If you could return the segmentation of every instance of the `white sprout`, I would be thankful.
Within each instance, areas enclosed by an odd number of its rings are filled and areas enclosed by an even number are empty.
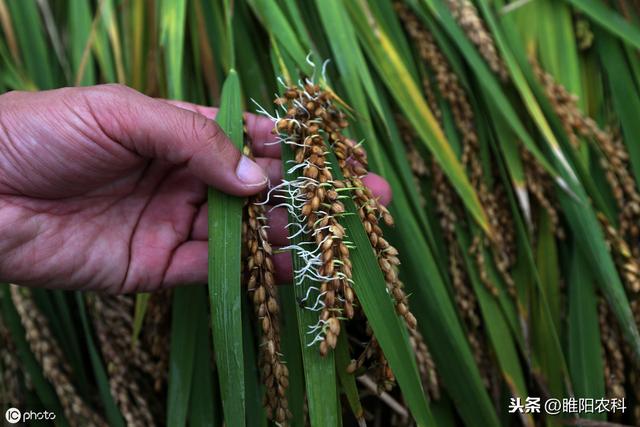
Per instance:
[[[285,208],[292,219],[285,227],[290,233],[289,240],[300,239],[300,243],[287,245],[280,250],[291,250],[297,259],[301,260],[302,266],[294,271],[294,282],[297,287],[307,282],[304,298],[300,301],[305,303],[304,308],[315,312],[326,308],[323,297],[327,292],[321,292],[319,284],[336,279],[344,280],[353,283],[342,271],[336,271],[331,276],[321,273],[323,265],[322,246],[332,237],[330,232],[319,242],[315,242],[315,236],[329,229],[330,225],[318,227],[319,223],[327,218],[339,217],[344,214],[330,214],[326,212],[313,212],[318,218],[311,228],[307,225],[308,218],[300,213],[307,202],[307,189],[318,187],[328,187],[337,190],[339,199],[348,198],[345,192],[352,191],[353,187],[335,188],[333,181],[323,183],[311,178],[301,176],[292,180],[285,180],[270,189],[262,205],[275,198],[282,201],[271,208]],[[258,108],[257,112],[271,119],[277,129],[282,120],[287,120],[287,124],[293,123],[294,129],[300,129],[311,124],[323,125],[321,119],[313,119],[302,123],[295,119],[281,117],[277,108],[275,112],[270,113],[252,99]],[[306,148],[310,146],[310,138],[323,137],[319,135],[311,135],[300,141],[299,134],[290,134],[282,132],[276,141],[268,144],[284,144],[294,147]],[[311,116],[304,104],[304,99],[318,101],[319,93],[310,94],[301,80],[297,82],[300,88],[300,97],[291,101],[295,107]],[[307,347],[324,340],[328,326],[328,321],[319,320],[317,324],[309,327],[308,335],[315,335]],[[321,70],[321,78],[325,81],[329,60],[324,61],[320,70],[312,60],[312,55],[308,54],[305,61],[314,69],[311,78],[305,78],[306,85],[313,85],[316,77],[316,72]],[[292,163],[287,171],[290,175],[313,164],[308,160],[298,163],[291,160],[286,163]],[[278,76],[278,83],[286,89],[290,87]],[[349,248],[354,248],[353,243],[343,239],[343,243]],[[342,261],[336,259],[332,261],[335,265],[344,265]],[[280,105],[283,111],[287,111],[286,105]],[[325,166],[324,170],[331,170],[330,166]],[[338,301],[344,301],[339,295]],[[320,128],[318,133],[325,132]],[[359,141],[356,147],[364,142]],[[313,301],[313,305],[306,304]]]

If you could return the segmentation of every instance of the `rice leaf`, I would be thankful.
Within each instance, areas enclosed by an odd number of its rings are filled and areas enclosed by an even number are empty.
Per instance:
[[[144,90],[146,64],[144,51],[145,45],[145,32],[150,33],[155,27],[151,25],[145,25],[145,8],[143,2],[132,2],[131,6],[130,35],[130,46],[124,50],[130,52],[129,65],[129,81],[132,87],[138,90]]]
[[[324,358],[320,354],[316,345],[308,345],[311,341],[307,332],[318,323],[318,314],[305,308],[303,304],[296,304],[296,310],[298,333],[302,356],[306,393],[310,422],[312,427],[336,426],[340,425],[338,418],[339,410],[334,352],[329,352]],[[293,161],[293,151],[285,145],[282,149],[283,173],[286,180],[295,180],[298,176],[298,171],[291,172],[287,162]],[[309,286],[314,286],[313,282],[306,279],[300,284],[294,285],[296,298],[298,300],[305,298],[306,290]],[[303,267],[306,263],[293,253],[293,262],[294,271]],[[292,244],[301,244],[303,236],[298,236],[292,239]],[[290,221],[296,220],[291,216]]]
[[[137,295],[136,295],[134,315],[133,323],[133,327],[131,341],[132,339],[132,345],[136,344],[143,326],[149,299],[152,294],[146,293],[142,293]]]
[[[298,67],[306,74],[310,76],[312,72],[310,65],[303,60],[307,55],[309,46],[302,46],[296,33],[289,23],[285,15],[276,2],[270,2],[266,0],[249,0],[249,2],[265,28],[272,29],[271,35],[278,40],[279,43],[297,63]]]
[[[550,220],[546,212],[541,215],[538,226],[539,230],[537,241],[536,265],[540,276],[540,285],[545,291],[539,295],[535,293],[531,303],[532,345],[550,394],[557,397],[563,396],[564,382],[563,374],[562,365],[558,363],[557,355],[553,350],[555,345],[553,335],[548,332],[553,330],[557,336],[562,336],[560,313],[561,308],[560,293],[560,279],[557,262],[557,249],[555,243],[555,237],[551,228]]]
[[[30,53],[23,56],[24,65],[31,78],[39,89],[50,89],[55,86],[56,76],[56,70],[53,66],[53,62],[50,54],[50,50],[45,36],[44,25],[41,20],[36,1],[8,1],[8,7],[13,23],[13,27],[16,33],[18,44],[21,51]]]
[[[182,86],[183,73],[182,75],[186,10],[186,0],[160,0],[160,44],[165,50],[165,59],[169,96],[174,99],[183,99],[184,93]]]
[[[241,299],[244,291],[241,285],[241,243],[243,199],[227,195],[211,188],[208,195],[209,257],[209,291],[214,351],[220,376],[220,387],[225,423],[229,426],[244,426],[246,421],[245,414],[245,394],[244,361]],[[242,149],[243,139],[243,127],[240,86],[237,73],[231,69],[222,88],[221,105],[216,120],[222,129],[229,137],[236,148]]]
[[[521,69],[521,65],[517,61],[512,52],[506,38],[503,34],[486,0],[478,0],[479,7],[495,39],[497,45],[508,69],[511,77],[531,117],[544,137],[544,142],[549,145],[549,150],[553,155],[554,161],[563,173],[563,180],[575,180],[575,172],[561,149],[558,141],[549,124],[528,83]],[[507,27],[504,32],[508,32],[511,29]]]
[[[252,309],[252,301],[248,298],[242,298],[243,325],[243,338],[245,381],[245,396],[247,427],[266,427],[268,423],[265,409],[263,405],[263,401],[265,394],[265,388],[260,380],[260,365],[258,361],[257,345],[256,338],[252,330],[253,323],[249,315]]]
[[[487,334],[492,346],[504,380],[509,388],[510,395],[516,397],[528,396],[524,374],[520,362],[516,344],[511,334],[510,327],[501,310],[498,302],[489,292],[485,285],[481,283],[478,273],[467,251],[461,251],[469,273],[471,283],[479,303]],[[458,227],[457,235],[462,248],[470,247],[471,241]],[[533,419],[530,415],[522,417],[526,426],[534,426]]]
[[[592,19],[596,23],[601,26],[607,31],[615,35],[624,41],[637,49],[640,49],[640,30],[627,21],[620,15],[606,6],[601,2],[594,0],[563,0],[574,6]]]
[[[428,426],[433,425],[433,420],[420,379],[412,349],[409,343],[406,327],[397,314],[387,291],[383,275],[379,267],[364,227],[358,215],[353,201],[349,197],[343,201],[347,212],[351,212],[355,214],[345,216],[341,222],[347,230],[355,246],[350,252],[353,269],[354,290],[376,337],[385,355],[401,389],[405,400],[418,426]],[[330,153],[329,157],[335,179],[343,179],[339,169],[334,155]]]
[[[86,309],[85,301],[83,296],[80,292],[76,292],[75,297],[81,322],[85,340],[88,350],[90,359],[97,385],[99,396],[105,412],[106,418],[110,425],[116,427],[124,427],[125,423],[124,419],[112,395],[106,368],[95,342]]]
[[[640,187],[640,146],[634,142],[640,138],[640,123],[633,111],[640,111],[640,94],[638,89],[635,85],[626,62],[622,48],[611,36],[598,30],[596,46],[599,54],[602,59],[604,74],[609,86],[614,109],[622,127],[625,145],[629,153],[631,164],[637,187]]]
[[[304,406],[305,402],[304,393],[305,395],[304,372],[302,362],[302,347],[299,338],[296,309],[297,311],[297,305],[294,286],[289,284],[279,286],[279,293],[282,312],[281,323],[281,335],[287,339],[282,339],[281,345],[284,361],[285,359],[289,373],[289,386],[287,396],[289,407],[293,416],[291,420],[291,425],[303,425],[305,421],[305,415]]]
[[[70,0],[68,9],[69,11],[70,53],[71,67],[72,75],[76,76],[79,72],[87,42],[90,36],[92,23],[90,7],[88,0]],[[78,82],[82,85],[88,85],[93,84],[95,80],[94,69],[92,66],[85,66]]]
[[[338,343],[335,350],[336,368],[339,381],[343,392],[346,396],[353,414],[357,420],[364,420],[364,411],[361,404],[354,374],[347,373],[347,368],[351,361],[349,346],[345,334],[340,334],[338,337]]]
[[[579,251],[573,250],[568,278],[568,346],[567,350],[570,370],[576,398],[598,398],[605,395],[603,361],[601,355],[600,327],[598,315],[596,288],[591,277],[583,256]],[[596,420],[606,420],[606,414],[590,413],[580,413],[581,417]]]
[[[235,2],[231,0],[223,0],[223,8],[225,23],[227,48],[226,51],[228,55],[227,62],[229,68],[236,68],[235,51],[234,37],[233,24],[233,10]]]
[[[94,51],[96,60],[99,66],[100,73],[107,82],[117,82],[116,70],[108,36],[106,25],[103,21],[103,15],[112,13],[113,5],[112,0],[102,0],[96,9],[92,27],[93,38],[91,33],[86,43],[91,43],[91,47]],[[92,64],[88,63],[85,68]]]
[[[211,361],[213,360],[211,337],[209,333],[208,321],[208,311],[206,305],[201,305],[200,320],[205,320],[196,323],[193,333],[196,337],[197,345],[195,349],[194,361],[193,378],[191,388],[188,416],[189,425],[196,426],[222,426],[221,414],[216,402],[219,397],[217,392],[218,388]]]
[[[356,35],[342,1],[335,0],[316,1],[316,5],[332,49],[332,55],[340,69],[341,81],[350,83],[343,85],[351,101],[350,105],[358,111],[366,125],[371,121],[368,108],[364,108],[366,104],[364,96],[365,91],[374,110],[381,116],[383,115],[378,94],[374,86],[371,74],[360,49]],[[367,135],[363,135],[369,140],[372,139]]]
[[[175,289],[172,305],[172,314],[167,402],[167,425],[179,427],[186,426],[194,374],[194,366],[197,343],[194,327],[200,322],[206,321],[202,314],[207,300],[203,297],[203,286],[192,286]]]
[[[484,211],[473,188],[469,182],[462,166],[447,141],[443,132],[421,94],[421,90],[402,61],[390,40],[374,20],[373,16],[367,12],[366,5],[360,1],[359,9],[353,8],[352,19],[357,24],[362,41],[366,44],[372,63],[377,66],[385,83],[406,117],[414,128],[427,148],[433,153],[465,205],[479,225],[490,235],[491,231]],[[369,31],[370,26],[374,27],[376,31]]]

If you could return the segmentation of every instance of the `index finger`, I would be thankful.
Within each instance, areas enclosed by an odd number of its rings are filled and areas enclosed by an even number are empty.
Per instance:
[[[280,146],[277,142],[277,136],[273,134],[274,124],[272,120],[266,117],[250,113],[244,113],[244,117],[248,134],[252,142],[252,150],[254,156],[258,157],[281,158],[281,153]],[[166,102],[177,107],[191,111],[202,115],[214,121],[219,108],[212,107],[208,107],[182,101],[170,100],[163,100]]]

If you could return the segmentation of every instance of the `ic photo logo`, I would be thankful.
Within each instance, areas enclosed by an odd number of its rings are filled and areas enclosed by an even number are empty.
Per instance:
[[[10,424],[16,424],[21,421],[22,415],[20,410],[16,408],[10,408],[5,412],[5,417],[6,421]]]
[[[8,424],[17,424],[21,422],[25,423],[29,421],[54,421],[56,418],[56,414],[52,412],[46,411],[38,411],[40,412],[30,411],[22,412],[16,408],[9,408],[5,413],[5,418]]]

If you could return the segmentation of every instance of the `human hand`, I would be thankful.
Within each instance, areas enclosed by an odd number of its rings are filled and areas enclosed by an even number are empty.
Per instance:
[[[148,291],[184,284],[205,283],[207,278],[207,225],[206,186],[210,185],[229,194],[245,196],[262,192],[269,182],[281,181],[280,147],[274,144],[273,124],[269,119],[249,114],[245,116],[256,159],[255,163],[236,150],[214,121],[217,109],[180,102],[153,99],[124,86],[103,85],[85,88],[67,88],[42,92],[12,92],[0,96],[0,273],[0,281],[60,289],[101,290],[116,293]],[[269,239],[275,247],[287,245],[286,211],[274,208],[269,215]],[[391,198],[388,183],[371,173],[364,181],[384,203]],[[291,260],[288,252],[275,255],[276,272],[280,281],[291,280]]]

